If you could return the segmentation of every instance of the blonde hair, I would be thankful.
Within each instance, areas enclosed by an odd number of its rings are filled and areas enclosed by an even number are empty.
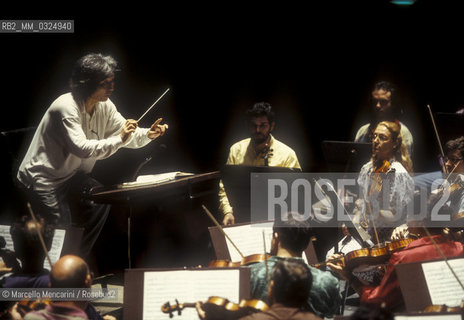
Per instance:
[[[387,128],[391,134],[392,141],[396,141],[396,144],[394,148],[394,153],[395,159],[401,163],[408,173],[413,174],[413,165],[407,148],[403,140],[401,133],[401,126],[398,122],[383,121],[379,123],[378,122],[377,127],[381,125]]]

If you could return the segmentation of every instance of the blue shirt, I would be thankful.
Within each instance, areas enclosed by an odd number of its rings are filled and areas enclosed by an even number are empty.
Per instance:
[[[307,302],[306,309],[314,313],[320,317],[332,317],[336,314],[341,303],[341,298],[338,279],[328,271],[323,271],[309,266],[313,280],[309,298]],[[261,300],[265,302],[269,305],[267,294],[268,294],[268,282],[266,278],[266,273],[268,273],[269,278],[270,278],[273,267],[279,260],[290,259],[302,259],[300,258],[285,258],[274,256],[266,261],[250,265],[251,271],[251,282],[250,286],[252,298]]]

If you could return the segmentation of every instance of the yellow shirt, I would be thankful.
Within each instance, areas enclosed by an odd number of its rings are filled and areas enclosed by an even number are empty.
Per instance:
[[[264,153],[257,154],[250,144],[251,138],[247,138],[236,143],[231,146],[226,164],[231,165],[258,166],[264,166],[265,164]],[[269,145],[268,167],[283,167],[301,169],[298,159],[294,150],[276,139],[271,134]],[[233,211],[226,194],[222,181],[220,181],[219,190],[219,200],[220,204],[219,208],[224,215]]]

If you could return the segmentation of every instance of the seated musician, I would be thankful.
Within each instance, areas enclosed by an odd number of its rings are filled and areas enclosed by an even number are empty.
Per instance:
[[[448,141],[445,145],[445,169],[448,173],[445,180],[437,179],[434,183],[436,188],[431,192],[428,198],[427,205],[428,210],[432,210],[435,206],[439,206],[438,215],[448,215],[451,221],[455,220],[457,222],[454,227],[462,229],[462,221],[464,221],[464,135],[456,139]],[[406,223],[393,231],[392,238],[397,239],[405,236],[409,233]],[[439,181],[443,183],[438,184]]]
[[[296,153],[288,146],[274,138],[271,134],[275,126],[275,115],[269,103],[261,102],[256,104],[246,112],[250,137],[233,144],[230,149],[226,164],[231,165],[239,165],[264,166],[294,168],[301,169]],[[222,181],[220,181],[219,198],[220,206],[219,208],[223,215],[223,225],[235,224],[241,217],[237,217],[229,201]],[[249,219],[243,221],[241,222],[249,221]]]
[[[322,319],[305,309],[304,307],[310,297],[311,287],[314,282],[310,269],[304,261],[293,259],[286,259],[278,261],[274,264],[270,278],[268,293],[268,300],[271,305],[270,309],[262,312],[256,313],[240,318],[240,320],[255,320],[278,319],[306,319],[311,320]]]
[[[397,312],[405,311],[405,307],[398,279],[395,270],[395,265],[399,264],[424,261],[438,259],[442,259],[441,251],[447,259],[464,255],[464,247],[463,243],[456,241],[442,235],[442,228],[428,228],[431,238],[427,236],[424,226],[430,225],[430,217],[420,221],[408,221],[410,233],[418,236],[419,238],[413,241],[402,250],[394,253],[390,257],[384,275],[379,285],[375,286],[365,285],[340,263],[335,261],[326,264],[342,278],[350,282],[352,288],[357,291],[360,297],[360,301],[362,305],[374,305],[379,306],[384,302],[388,308]],[[334,254],[330,259],[336,259],[342,256],[338,254]],[[432,241],[436,242],[441,252],[436,249]]]
[[[313,313],[305,308],[306,303],[307,303],[313,282],[312,272],[306,263],[301,259],[282,259],[272,264],[274,265],[269,271],[269,288],[266,299],[271,308],[266,308],[259,312],[250,313],[244,316],[233,314],[223,314],[214,310],[207,311],[201,302],[197,302],[195,305],[199,318],[203,320],[224,319],[254,320],[279,319],[293,320],[302,319],[314,320],[321,319]]]
[[[53,266],[50,275],[49,288],[91,288],[92,282],[91,274],[87,263],[80,257],[72,255],[65,255],[58,260]],[[84,319],[96,319],[100,320],[107,319],[116,320],[111,316],[102,317],[97,313],[95,309],[89,309],[89,301],[82,300],[74,301],[64,299],[54,301],[49,304],[43,310],[34,310],[27,313],[23,319],[27,320],[56,319],[73,319],[77,320]]]
[[[394,228],[407,221],[408,206],[412,204],[414,185],[411,175],[412,169],[412,163],[400,131],[400,125],[394,122],[379,122],[374,132],[374,138],[372,142],[372,159],[362,167],[357,182],[360,188],[360,197],[355,203],[355,213],[354,222],[359,223],[366,228],[373,240],[380,243],[389,240]]]
[[[45,252],[38,234],[40,232],[46,249],[49,251],[51,247],[55,230],[54,226],[39,216],[36,217],[37,221],[28,216],[24,216],[18,221],[13,223],[10,229],[10,233],[13,241],[14,253],[21,263],[21,268],[1,280],[0,284],[2,288],[49,288],[51,273],[43,267],[46,256]],[[88,319],[100,320],[103,318],[98,313],[92,303],[87,303],[84,309]],[[19,308],[17,312],[21,313],[28,308]]]
[[[10,233],[12,238],[15,257],[21,261],[21,267],[18,269],[13,266],[14,269],[12,274],[2,279],[0,283],[1,287],[6,288],[43,288],[48,286],[49,278],[49,272],[43,267],[46,255],[37,232],[40,232],[46,249],[50,250],[54,234],[54,227],[46,222],[43,218],[37,216],[37,223],[30,216],[23,216],[19,221],[15,221],[10,228]]]
[[[273,232],[273,238],[271,244],[271,257],[266,261],[257,263],[250,265],[251,271],[251,298],[262,300],[268,303],[268,277],[274,265],[280,261],[303,261],[302,256],[303,252],[307,247],[313,234],[308,222],[304,221],[299,221],[290,213],[287,220],[278,223],[274,223]],[[337,313],[341,303],[341,299],[338,279],[332,275],[329,271],[323,271],[310,266],[313,282],[305,308],[310,311],[321,317],[332,317]]]
[[[446,169],[449,174],[447,178],[449,195],[449,200],[444,204],[452,215],[452,219],[460,218],[464,218],[464,135],[456,139],[448,141],[445,146],[446,153],[445,164]]]

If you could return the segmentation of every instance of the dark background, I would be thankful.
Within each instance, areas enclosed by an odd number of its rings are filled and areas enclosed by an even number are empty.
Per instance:
[[[426,106],[430,104],[434,112],[455,112],[464,102],[462,44],[463,28],[458,4],[445,1],[418,1],[412,6],[398,6],[386,1],[313,1],[305,3],[224,2],[220,4],[148,3],[143,5],[106,3],[69,7],[61,14],[47,12],[42,8],[25,7],[19,10],[0,13],[1,19],[75,19],[74,34],[0,34],[1,107],[0,131],[4,132],[36,126],[45,110],[58,95],[66,92],[70,70],[75,60],[89,52],[100,52],[115,56],[121,67],[112,99],[124,117],[137,119],[169,86],[170,91],[142,121],[141,126],[148,126],[158,117],[163,117],[169,128],[167,135],[140,150],[121,150],[112,157],[97,164],[94,174],[105,184],[119,183],[132,176],[138,164],[151,154],[154,158],[143,170],[152,173],[178,170],[199,173],[218,170],[225,161],[229,146],[236,141],[247,136],[242,115],[256,101],[269,101],[277,113],[275,136],[296,151],[304,171],[327,171],[321,149],[322,140],[353,140],[356,129],[367,120],[367,101],[373,83],[379,80],[390,80],[398,86],[406,106],[403,121],[413,133],[415,150],[413,160],[416,173],[439,169],[436,159],[438,148]],[[27,145],[27,133],[2,135],[2,216],[10,216],[16,205],[11,177],[16,165],[14,159],[21,159]],[[111,226],[123,230],[122,219]]]

